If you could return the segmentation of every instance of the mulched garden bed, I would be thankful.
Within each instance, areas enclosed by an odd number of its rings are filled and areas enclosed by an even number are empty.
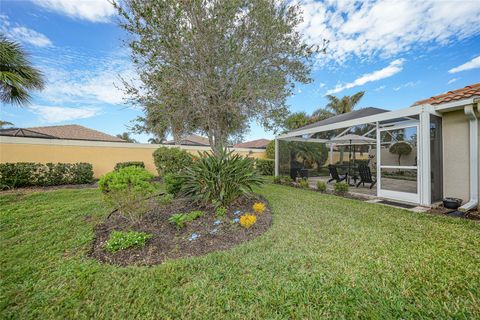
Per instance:
[[[258,214],[256,223],[248,229],[244,228],[233,220],[248,212],[251,213],[253,204],[260,201],[267,204],[266,200],[261,198],[241,198],[230,206],[225,217],[221,218],[215,215],[215,209],[211,206],[200,206],[187,199],[174,199],[170,205],[152,205],[153,209],[143,217],[141,221],[133,225],[117,211],[95,228],[95,239],[91,249],[90,256],[102,262],[112,264],[124,266],[131,265],[153,265],[161,263],[165,260],[204,255],[210,252],[226,250],[236,245],[255,238],[264,233],[272,225],[272,216],[268,204],[264,213]],[[154,236],[146,242],[145,247],[136,247],[111,253],[104,249],[110,234],[113,230],[122,231],[136,231],[149,233]],[[191,222],[187,222],[185,227],[179,229],[167,220],[171,215],[177,213],[187,213],[196,210],[204,211],[205,215]],[[191,237],[194,233],[200,236],[193,241]]]

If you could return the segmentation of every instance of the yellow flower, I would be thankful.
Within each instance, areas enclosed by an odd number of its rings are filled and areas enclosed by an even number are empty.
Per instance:
[[[241,226],[245,228],[249,228],[254,224],[255,224],[257,219],[255,215],[249,214],[248,213],[246,214],[241,216],[239,222]]]
[[[258,203],[254,203],[252,207],[255,213],[259,213],[260,214],[264,212],[266,208],[265,204],[261,202],[256,202]]]

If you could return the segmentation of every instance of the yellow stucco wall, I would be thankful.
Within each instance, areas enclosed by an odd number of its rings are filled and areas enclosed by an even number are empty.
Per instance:
[[[112,171],[116,163],[130,161],[143,161],[147,169],[152,173],[157,174],[154,164],[152,154],[161,145],[98,142],[65,140],[55,140],[11,137],[0,137],[0,163],[17,162],[35,162],[42,163],[55,162],[72,163],[83,162],[92,163],[96,179],[108,172]],[[234,151],[242,155],[257,158],[262,158],[266,156],[264,150],[240,148]],[[198,151],[206,151],[210,149],[206,147],[193,147],[181,146],[181,148],[193,154],[197,154]]]
[[[443,180],[444,196],[449,197],[456,197],[468,202],[469,196],[469,183],[470,179],[469,158],[469,123],[463,109],[458,111],[444,113],[442,118],[443,138]]]

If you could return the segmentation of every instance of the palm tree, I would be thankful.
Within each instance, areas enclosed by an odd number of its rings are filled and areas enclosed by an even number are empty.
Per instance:
[[[0,35],[0,101],[11,104],[20,105],[25,105],[30,102],[31,97],[29,91],[37,89],[41,90],[44,86],[43,74],[38,70],[34,68],[28,60],[26,54],[18,43],[7,39],[4,35]]]
[[[13,126],[13,123],[6,121],[4,121],[0,120],[0,129],[2,129],[6,126]]]
[[[332,116],[347,113],[353,111],[355,107],[363,97],[366,92],[362,91],[350,96],[345,96],[340,99],[338,97],[331,95],[326,96],[329,102],[324,108],[320,108],[313,112],[312,116],[325,119]]]
[[[116,137],[117,137],[126,141],[126,142],[133,143],[138,143],[138,141],[131,137],[130,136],[128,132],[124,132],[121,134],[117,134]]]

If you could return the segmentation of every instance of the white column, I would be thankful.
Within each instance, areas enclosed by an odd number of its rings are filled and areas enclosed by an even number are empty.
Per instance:
[[[418,166],[417,179],[419,179],[419,183],[417,185],[419,186],[420,204],[425,205],[431,205],[431,163],[430,156],[431,158],[430,149],[430,113],[424,109],[420,114],[420,120],[418,138]]]
[[[330,164],[333,165],[333,143],[330,143]]]
[[[279,176],[279,145],[278,140],[279,139],[275,138],[275,176]]]
[[[376,182],[377,192],[377,197],[380,193],[381,183],[381,166],[380,168],[381,162],[381,145],[380,136],[381,138],[379,127],[379,122],[376,122],[376,150],[375,154],[376,164],[376,178],[377,184]]]

